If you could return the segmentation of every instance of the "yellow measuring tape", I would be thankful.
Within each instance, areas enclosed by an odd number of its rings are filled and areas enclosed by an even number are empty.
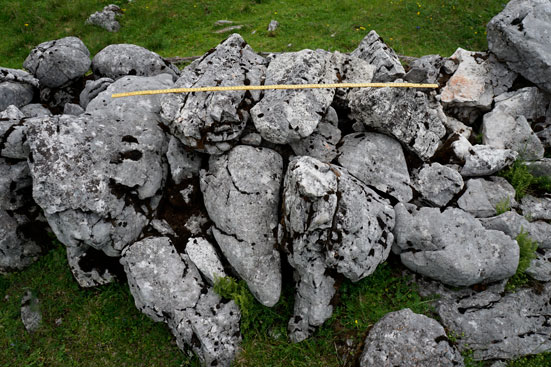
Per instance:
[[[165,94],[172,93],[214,92],[229,91],[245,91],[264,90],[287,89],[319,89],[342,88],[381,88],[385,87],[398,88],[430,88],[432,89],[439,88],[438,84],[399,83],[398,83],[335,83],[331,84],[307,84],[285,85],[268,85],[218,86],[213,86],[190,88],[160,89],[162,90],[147,90],[112,94],[112,98],[146,95]]]

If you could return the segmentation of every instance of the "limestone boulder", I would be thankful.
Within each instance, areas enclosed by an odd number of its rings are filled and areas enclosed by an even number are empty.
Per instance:
[[[30,103],[33,99],[35,91],[39,84],[39,81],[30,74],[22,70],[13,69],[0,67],[0,111],[5,110],[8,106],[13,105],[17,107],[22,107]]]

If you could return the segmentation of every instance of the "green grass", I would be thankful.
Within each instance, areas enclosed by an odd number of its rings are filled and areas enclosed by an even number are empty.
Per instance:
[[[517,160],[510,166],[497,174],[508,180],[508,181],[514,188],[516,192],[515,197],[518,201],[528,194],[539,196],[543,194],[551,192],[551,177],[546,176],[536,177],[532,175],[523,160]]]
[[[538,243],[530,238],[526,232],[522,229],[518,236],[516,238],[520,252],[519,262],[517,270],[514,276],[509,279],[506,286],[506,290],[513,291],[525,286],[530,283],[531,279],[525,272],[529,266],[531,261],[536,258],[536,251],[538,247]]]
[[[549,353],[544,353],[532,356],[523,357],[516,360],[510,362],[507,366],[510,367],[547,367],[551,366],[551,352],[547,352]]]
[[[141,0],[130,3],[123,0],[3,0],[0,16],[0,66],[19,68],[31,49],[42,42],[67,36],[80,36],[93,55],[107,45],[115,43],[131,43],[140,45],[166,56],[184,56],[201,55],[225,39],[227,34],[213,34],[215,20],[228,19],[245,26],[239,31],[256,51],[294,51],[306,48],[348,52],[354,49],[369,30],[374,29],[399,53],[414,56],[437,53],[448,57],[458,47],[475,50],[487,49],[485,30],[486,23],[503,8],[504,0],[487,0],[483,2],[475,0],[343,0],[310,1],[292,0]],[[97,27],[83,24],[89,15],[111,3],[119,4],[126,12],[121,19],[122,29],[117,33],[110,33]],[[266,28],[271,19],[279,20],[280,28],[273,34],[268,34]]]

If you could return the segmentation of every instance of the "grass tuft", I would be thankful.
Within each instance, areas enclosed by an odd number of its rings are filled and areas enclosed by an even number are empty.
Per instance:
[[[514,276],[509,279],[506,286],[506,290],[511,291],[521,288],[529,284],[531,279],[525,272],[530,265],[531,261],[536,258],[536,251],[538,247],[538,243],[529,237],[523,228],[516,238],[520,252],[519,262],[517,270]]]
[[[531,174],[528,168],[523,160],[516,160],[513,164],[506,169],[497,174],[505,178],[514,188],[516,192],[515,197],[519,201],[528,194],[533,194],[537,195],[551,192],[551,178],[547,176],[536,177]]]

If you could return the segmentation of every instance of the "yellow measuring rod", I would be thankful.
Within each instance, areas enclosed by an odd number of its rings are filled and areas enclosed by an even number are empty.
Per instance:
[[[334,83],[330,84],[303,84],[281,85],[253,85],[231,86],[212,86],[189,88],[161,89],[162,90],[147,90],[112,94],[112,98],[146,95],[165,94],[172,93],[214,92],[231,91],[245,91],[266,90],[289,89],[318,89],[341,88],[382,88],[386,87],[397,88],[428,88],[433,89],[440,88],[438,84],[401,83],[400,83]]]

